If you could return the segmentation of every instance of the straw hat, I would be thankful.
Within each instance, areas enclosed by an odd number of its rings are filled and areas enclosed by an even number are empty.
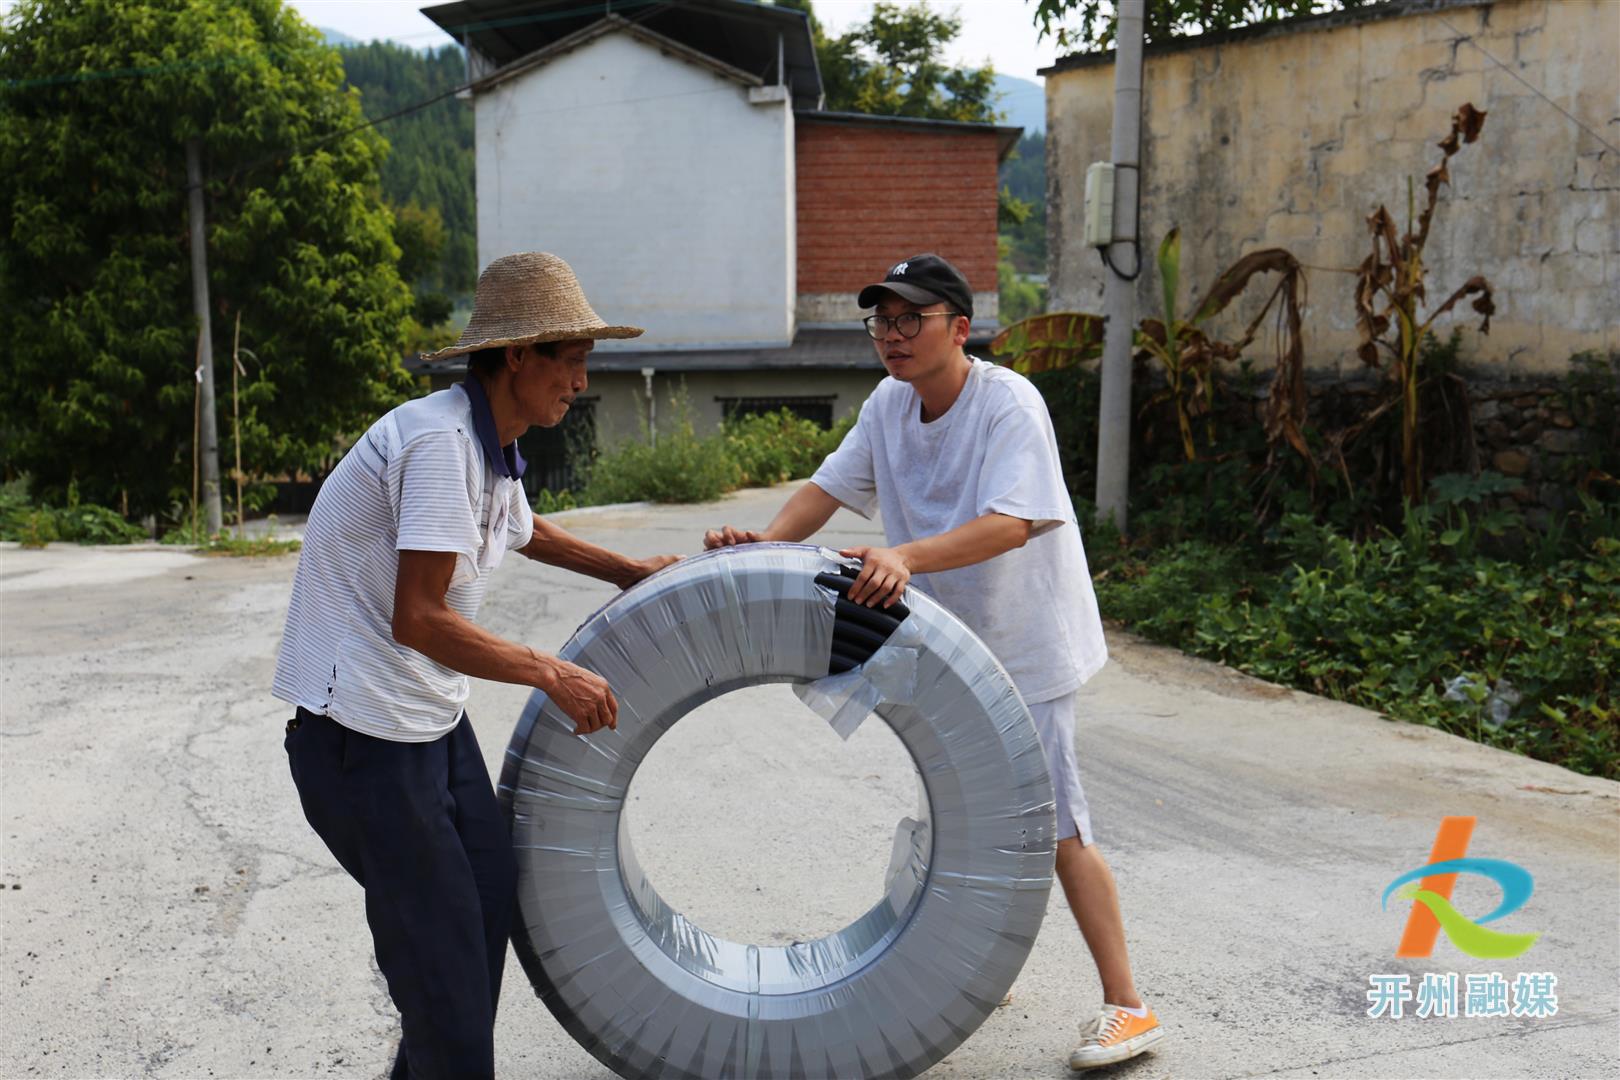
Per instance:
[[[496,258],[481,274],[476,287],[474,312],[456,345],[429,354],[423,359],[436,360],[489,348],[576,339],[634,338],[645,332],[639,327],[606,324],[590,306],[570,266],[558,256],[540,252],[527,252]]]

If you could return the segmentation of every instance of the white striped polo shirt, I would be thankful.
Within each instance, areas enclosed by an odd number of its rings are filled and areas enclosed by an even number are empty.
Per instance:
[[[507,550],[528,544],[534,521],[519,481],[496,472],[478,441],[469,393],[457,386],[405,403],[379,419],[339,463],[321,487],[306,527],[273,685],[273,695],[365,734],[400,742],[430,742],[454,728],[469,693],[469,678],[394,640],[391,627],[399,550],[452,551],[458,556],[445,603],[468,620],[476,617],[489,575]]]

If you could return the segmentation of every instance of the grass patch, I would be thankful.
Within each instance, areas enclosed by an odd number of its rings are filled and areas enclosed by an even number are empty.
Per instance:
[[[301,541],[296,539],[252,538],[241,539],[231,536],[215,536],[197,547],[197,553],[206,556],[249,557],[272,557],[295,553],[301,550]]]
[[[200,523],[194,528],[189,520],[168,531],[161,539],[162,544],[194,548],[198,554],[206,556],[239,557],[269,557],[295,553],[301,550],[301,541],[297,539],[282,539],[275,535],[273,514],[270,520],[270,531],[266,536],[239,537],[229,531],[210,535]]]

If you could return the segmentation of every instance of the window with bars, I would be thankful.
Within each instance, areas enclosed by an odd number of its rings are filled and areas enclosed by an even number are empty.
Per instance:
[[[590,459],[596,448],[595,407],[599,397],[580,397],[575,399],[561,423],[551,428],[533,427],[519,439],[519,448],[527,464],[522,481],[527,496],[532,499],[543,489],[557,493],[576,490],[583,478],[581,466]]]
[[[785,409],[802,418],[814,422],[824,429],[832,428],[833,412],[836,395],[821,396],[739,397],[715,397],[716,402],[720,404],[725,419],[765,414]]]

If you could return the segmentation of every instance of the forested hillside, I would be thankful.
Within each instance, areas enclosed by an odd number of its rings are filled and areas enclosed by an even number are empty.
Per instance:
[[[400,223],[397,238],[406,252],[401,268],[420,294],[441,293],[453,298],[471,295],[477,272],[473,134],[473,113],[466,103],[453,96],[379,126],[393,149],[381,168],[382,188]],[[368,119],[383,117],[460,85],[466,78],[461,50],[452,44],[433,51],[420,51],[386,41],[341,47],[347,82],[361,91],[361,106]]]
[[[1046,191],[1044,135],[1041,131],[1025,132],[1014,153],[1000,167],[1000,182],[1012,196],[1030,205],[1030,212],[1023,222],[1016,225],[1003,223],[1000,230],[1002,236],[1011,243],[1010,260],[1017,271],[1023,274],[1046,274]]]

